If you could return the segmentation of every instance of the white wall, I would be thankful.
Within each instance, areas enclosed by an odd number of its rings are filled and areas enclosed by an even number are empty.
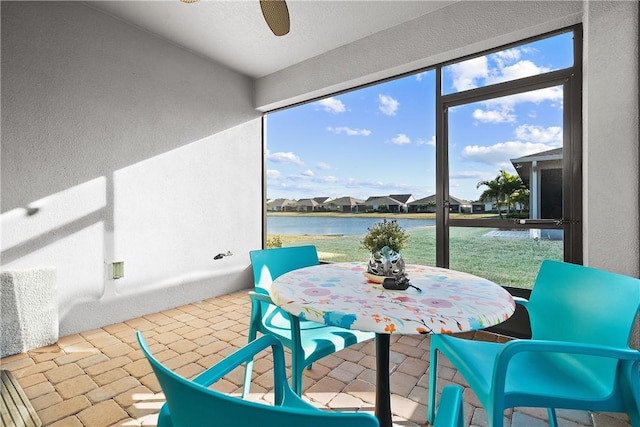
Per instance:
[[[639,205],[639,148],[640,142],[638,94],[639,87],[638,36],[638,2],[620,2],[588,1],[585,5],[584,116],[584,162],[585,177],[584,188],[586,229],[585,234],[585,263],[598,267],[639,277],[638,259],[640,254]]]
[[[258,109],[267,110],[310,99],[464,56],[582,22],[584,26],[584,160],[583,165],[584,187],[584,263],[637,277],[640,273],[639,169],[638,76],[638,3],[631,1],[496,1],[469,1],[456,3],[404,25],[392,28],[265,77],[256,82],[256,104]]]
[[[253,108],[252,80],[201,58],[77,2],[2,2],[2,89],[2,214],[1,218],[2,268],[25,268],[48,265],[57,266],[61,336],[251,286],[248,251],[262,246],[262,154],[260,113]],[[110,278],[112,261],[125,261],[125,278],[116,281]],[[214,262],[214,255],[228,250],[235,255]]]

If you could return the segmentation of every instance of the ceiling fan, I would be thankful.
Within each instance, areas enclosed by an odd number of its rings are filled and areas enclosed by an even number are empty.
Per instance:
[[[282,36],[287,34],[290,29],[290,20],[288,8],[285,0],[260,0],[260,4],[264,19],[275,36]]]
[[[285,0],[259,0],[263,16],[267,24],[275,36],[283,36],[290,32],[290,18],[288,8]],[[198,0],[179,0],[185,3],[193,3],[198,2]]]

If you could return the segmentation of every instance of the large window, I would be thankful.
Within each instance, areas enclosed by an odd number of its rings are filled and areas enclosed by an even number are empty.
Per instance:
[[[317,245],[322,261],[365,260],[369,253],[359,244],[368,228],[385,218],[395,219],[413,235],[405,257],[413,262],[435,264],[435,174],[435,70],[430,70],[355,90],[267,115],[266,137],[267,157],[267,245],[293,245],[311,243]],[[419,201],[431,195],[431,200]]]
[[[581,195],[580,27],[570,29],[447,63],[416,73],[268,114],[266,118],[267,219],[266,246],[315,244],[324,261],[366,260],[369,254],[359,245],[368,227],[384,218],[397,220],[410,234],[409,244],[402,254],[407,262],[449,267],[481,275],[509,287],[530,288],[542,259],[561,259],[581,263]]]

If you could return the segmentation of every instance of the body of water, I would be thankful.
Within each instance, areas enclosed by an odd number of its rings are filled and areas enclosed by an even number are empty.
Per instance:
[[[267,234],[292,235],[351,235],[364,234],[368,232],[368,228],[382,220],[377,218],[363,217],[321,217],[281,216],[267,216]],[[406,230],[415,228],[435,225],[435,220],[421,219],[396,219],[397,223]]]

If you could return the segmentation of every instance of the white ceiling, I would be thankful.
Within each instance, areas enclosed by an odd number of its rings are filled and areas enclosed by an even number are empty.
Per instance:
[[[292,28],[288,35],[275,37],[264,21],[258,0],[237,0],[233,1],[205,0],[190,4],[183,3],[177,0],[129,1],[108,1],[86,2],[91,6],[103,11],[246,75],[259,78],[339,47],[439,9],[458,0],[437,1],[433,0],[389,1],[377,0],[371,1],[355,0],[345,1],[287,0]]]

